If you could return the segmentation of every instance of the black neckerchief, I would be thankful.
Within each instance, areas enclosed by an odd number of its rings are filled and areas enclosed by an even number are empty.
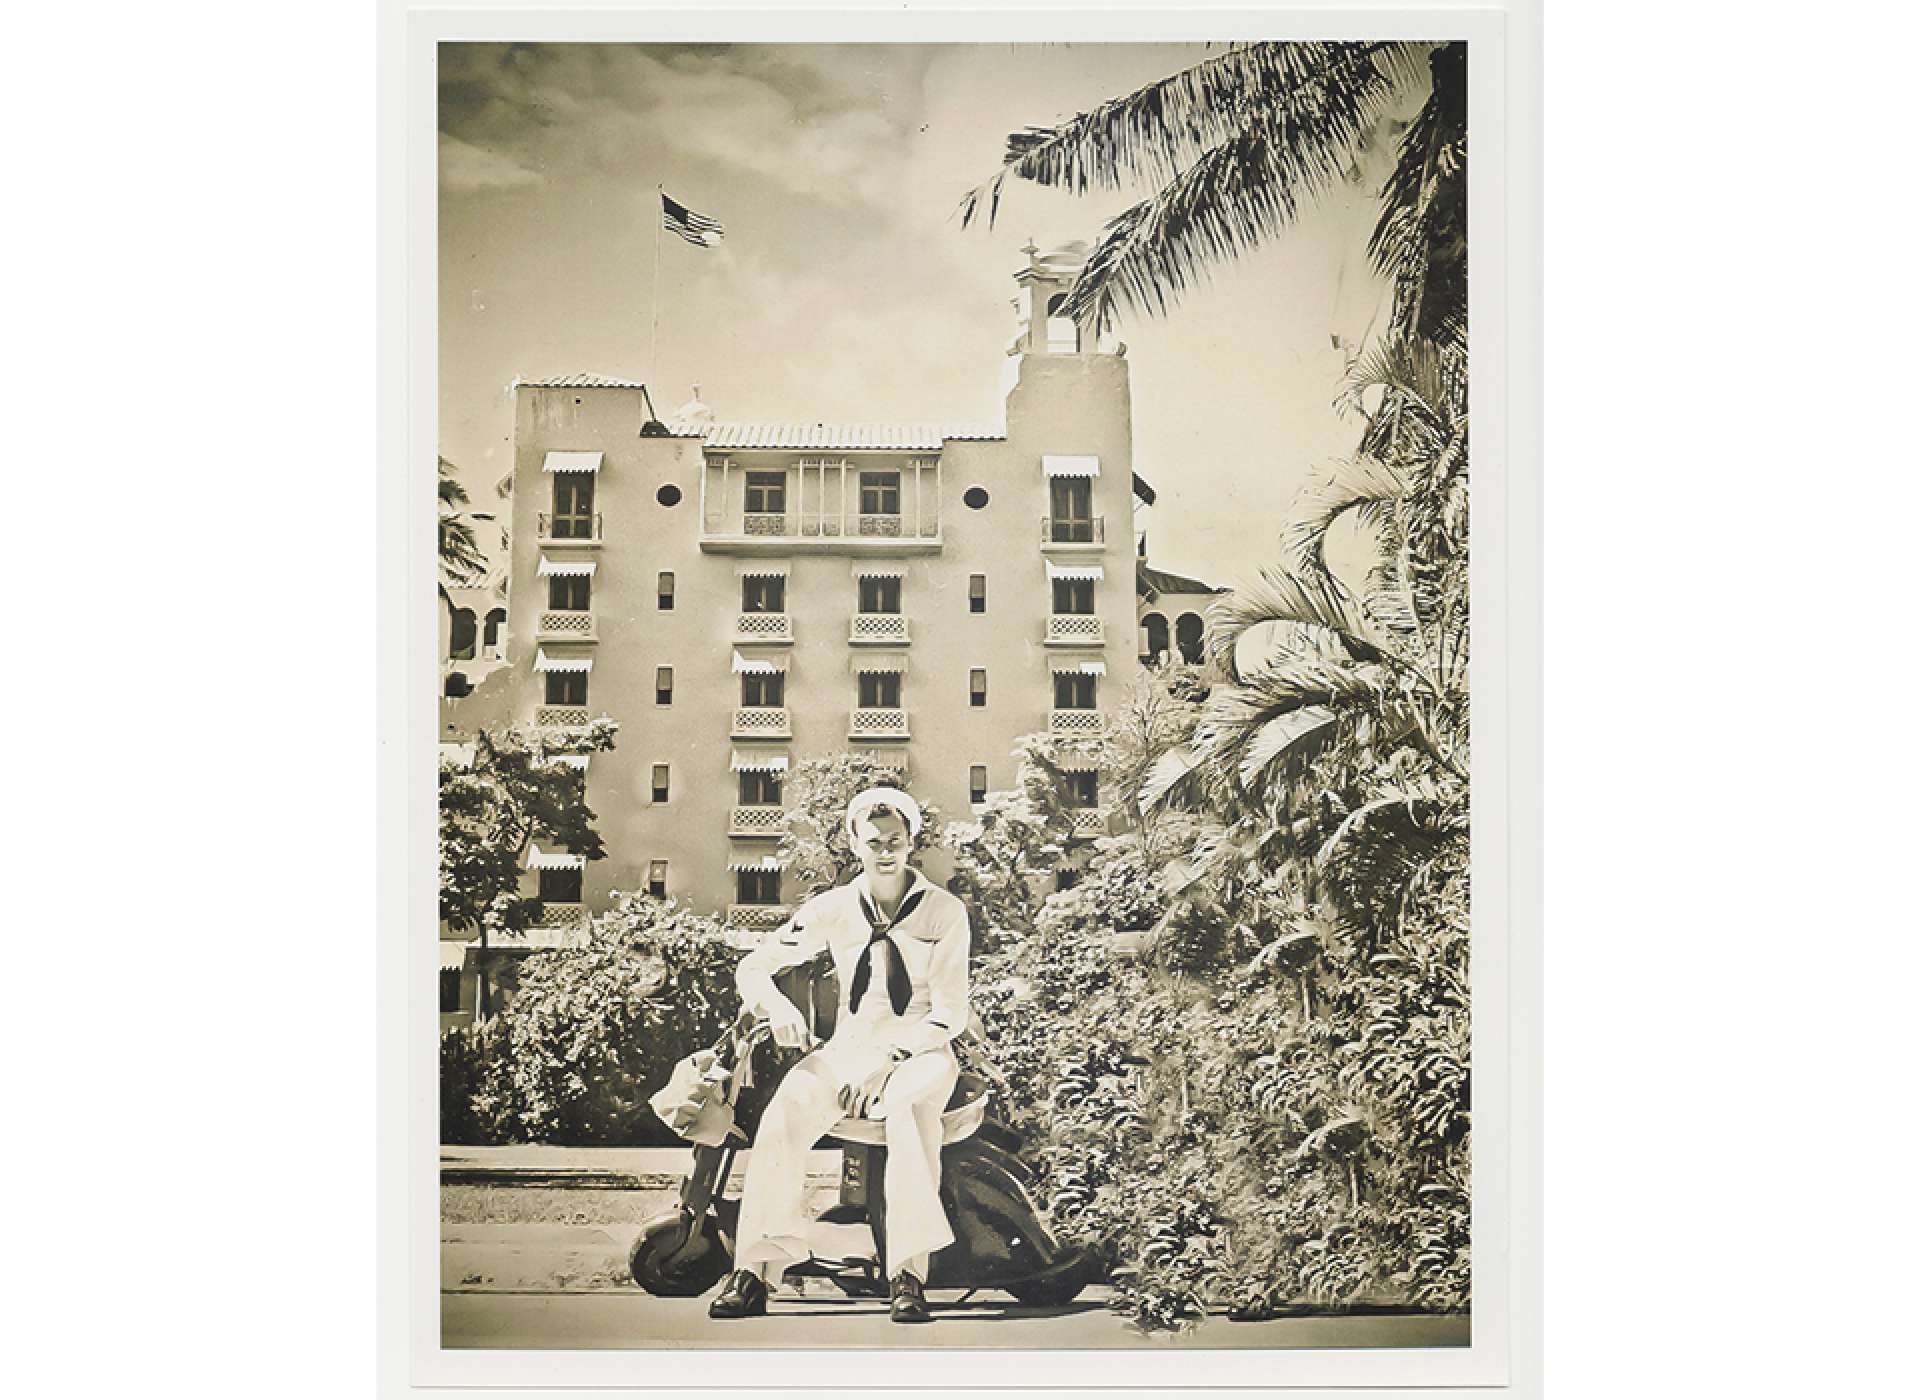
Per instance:
[[[860,909],[869,926],[869,940],[859,957],[851,984],[849,1014],[857,1012],[871,979],[871,964],[875,945],[884,940],[891,942],[890,931],[911,915],[923,897],[926,887],[920,884],[906,894],[892,920],[884,919],[867,891],[863,889],[857,892]],[[887,990],[889,1002],[896,1017],[904,1014],[911,996],[911,982],[896,942],[887,961]]]

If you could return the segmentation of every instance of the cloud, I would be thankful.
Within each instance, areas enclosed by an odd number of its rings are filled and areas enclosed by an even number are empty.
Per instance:
[[[441,189],[454,194],[518,188],[542,183],[543,175],[508,156],[472,144],[442,132],[439,137],[439,173]]]

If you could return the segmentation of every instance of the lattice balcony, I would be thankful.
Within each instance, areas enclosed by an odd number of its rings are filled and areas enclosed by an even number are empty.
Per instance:
[[[731,729],[732,737],[747,738],[791,738],[790,713],[786,707],[740,706],[733,709]]]
[[[591,611],[545,610],[539,616],[538,631],[541,638],[578,641],[597,641],[596,615]]]
[[[1096,614],[1050,614],[1047,619],[1045,643],[1052,646],[1085,646],[1098,647],[1104,644],[1103,620]]]
[[[1098,736],[1104,733],[1104,716],[1101,711],[1092,709],[1052,709],[1049,714],[1049,732],[1056,737],[1075,737]]]
[[[792,619],[789,613],[755,612],[736,614],[734,629],[734,640],[739,642],[788,644],[793,641]]]
[[[598,512],[589,516],[555,516],[549,513],[540,513],[537,518],[537,540],[543,544],[599,546],[603,541],[602,517]]]
[[[1081,518],[1048,516],[1041,519],[1042,545],[1102,545],[1105,540],[1104,516]]]
[[[790,913],[790,907],[785,905],[728,904],[725,923],[732,927],[763,931],[775,929],[785,922]]]
[[[535,708],[534,722],[536,726],[570,728],[584,727],[591,721],[587,707],[578,705],[540,705]]]
[[[896,512],[887,514],[862,514],[858,516],[858,534],[865,537],[899,538],[904,534],[902,516]]]
[[[850,634],[850,643],[905,644],[909,641],[908,621],[905,615],[896,613],[860,613],[853,616]]]
[[[1072,809],[1070,813],[1071,833],[1075,838],[1091,838],[1105,835],[1107,831],[1106,813],[1101,807]]]
[[[778,837],[783,833],[785,824],[785,807],[778,805],[735,805],[729,810],[728,835],[740,837]]]
[[[902,708],[875,708],[861,707],[851,711],[850,738],[856,740],[893,739],[907,739],[909,735],[908,712]]]
[[[586,922],[587,912],[582,903],[567,903],[555,901],[543,901],[538,926],[546,928],[571,928]]]
[[[789,534],[789,518],[785,512],[745,512],[743,516],[744,533],[749,536],[764,537],[780,537]]]

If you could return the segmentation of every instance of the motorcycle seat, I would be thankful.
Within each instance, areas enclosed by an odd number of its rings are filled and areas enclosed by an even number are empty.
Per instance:
[[[984,1121],[990,1090],[985,1080],[977,1074],[963,1072],[956,1083],[954,1091],[942,1116],[942,1144],[949,1145],[973,1136]],[[885,1142],[884,1122],[876,1118],[843,1116],[827,1132],[829,1138],[847,1145],[883,1146]]]

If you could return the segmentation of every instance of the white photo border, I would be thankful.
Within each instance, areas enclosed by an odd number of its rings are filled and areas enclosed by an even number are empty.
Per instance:
[[[379,229],[378,924],[378,1358],[381,1395],[580,1394],[583,1387],[696,1393],[822,1387],[959,1395],[985,1389],[1383,1395],[1441,1386],[1458,1395],[1536,1395],[1540,1376],[1540,826],[1540,55],[1538,0],[1482,4],[1302,5],[1196,10],[1049,7],[1017,10],[820,7],[585,9],[506,3],[437,8],[412,0],[383,0],[380,15]],[[796,42],[1137,41],[1366,38],[1464,39],[1469,43],[1471,400],[1476,426],[1472,538],[1474,1257],[1471,1346],[1444,1349],[804,1350],[649,1348],[620,1351],[445,1350],[440,1347],[436,1017],[422,1010],[434,1005],[436,695],[432,461],[437,451],[435,46],[441,41]],[[961,1357],[969,1384],[950,1384]]]

